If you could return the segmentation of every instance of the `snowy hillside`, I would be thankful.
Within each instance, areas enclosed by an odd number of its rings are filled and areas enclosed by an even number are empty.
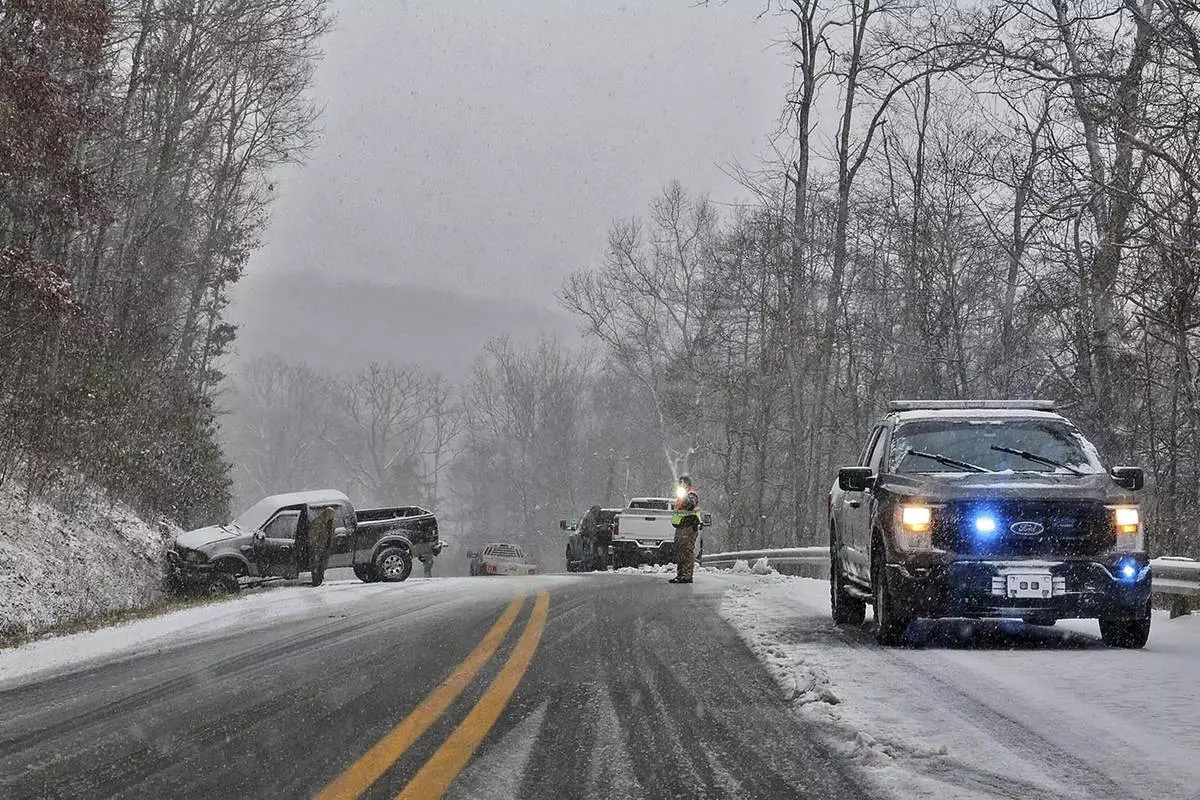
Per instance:
[[[162,555],[169,531],[165,526],[157,529],[120,504],[113,504],[93,493],[72,499],[70,515],[42,501],[25,505],[23,494],[16,486],[0,490],[0,632],[36,632],[61,622],[114,610],[134,608],[156,600],[160,595]]]

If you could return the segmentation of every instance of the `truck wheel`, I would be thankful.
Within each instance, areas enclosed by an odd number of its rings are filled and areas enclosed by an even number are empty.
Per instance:
[[[377,582],[379,578],[377,573],[372,565],[355,565],[353,568],[354,573],[359,580],[363,582]]]
[[[374,563],[375,571],[381,580],[389,582],[402,582],[408,578],[412,570],[412,556],[406,549],[399,547],[388,547],[378,553]]]
[[[1146,645],[1150,631],[1151,621],[1150,607],[1148,603],[1145,611],[1137,616],[1118,616],[1102,618],[1099,620],[1102,642],[1109,647],[1128,649],[1141,649]]]
[[[216,597],[235,593],[240,590],[240,585],[236,576],[226,572],[216,571],[209,575],[200,586],[202,595],[210,597]]]
[[[833,621],[839,625],[861,626],[865,622],[866,603],[862,599],[848,595],[845,591],[842,567],[837,552],[836,541],[831,533],[830,548],[830,579],[831,613]]]
[[[872,576],[874,587],[874,612],[876,623],[876,642],[883,646],[895,646],[902,643],[911,619],[898,614],[888,583],[883,561],[880,553],[873,560]]]

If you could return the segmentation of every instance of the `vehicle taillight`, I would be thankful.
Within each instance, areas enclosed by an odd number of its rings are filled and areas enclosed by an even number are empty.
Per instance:
[[[619,519],[614,519],[612,526],[612,535],[615,539],[619,534]]]

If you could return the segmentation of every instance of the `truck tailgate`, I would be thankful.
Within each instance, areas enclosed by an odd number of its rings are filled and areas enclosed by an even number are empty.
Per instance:
[[[658,542],[674,538],[674,529],[671,523],[672,511],[649,509],[632,509],[621,513],[618,518],[618,539],[634,539],[640,542]]]

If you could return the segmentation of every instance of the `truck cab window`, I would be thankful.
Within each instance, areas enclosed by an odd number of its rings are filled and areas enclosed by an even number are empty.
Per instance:
[[[275,539],[295,540],[300,511],[286,511],[278,514],[262,528],[267,538]]]
[[[877,474],[880,472],[882,464],[883,458],[886,452],[886,432],[885,428],[881,427],[876,431],[871,447],[871,451],[868,457],[867,465]]]
[[[863,466],[872,465],[873,459],[877,464],[877,453],[880,451],[878,446],[882,433],[882,427],[876,427],[871,434],[865,447],[860,455],[859,465]]]

